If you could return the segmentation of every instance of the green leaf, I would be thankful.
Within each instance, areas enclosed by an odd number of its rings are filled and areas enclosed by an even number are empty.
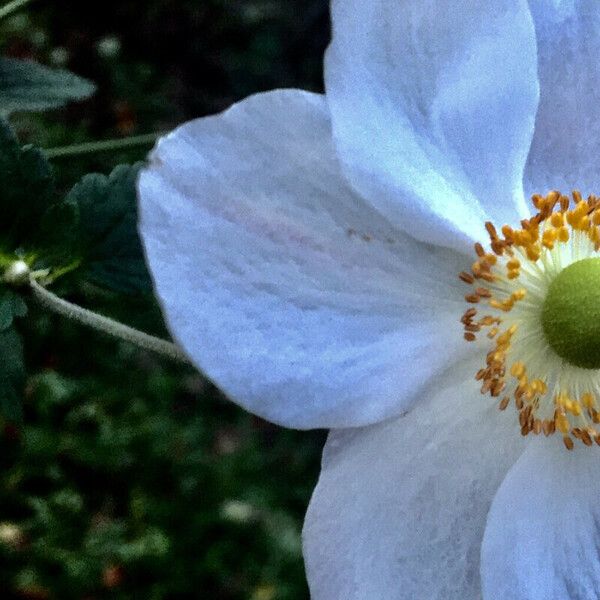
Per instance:
[[[70,201],[64,200],[60,202],[52,203],[43,214],[39,224],[36,241],[36,249],[40,252],[43,266],[62,267],[79,260],[80,244],[78,237],[79,214],[77,205]]]
[[[5,122],[0,120],[0,238],[5,250],[25,246],[34,235],[44,213],[55,200],[54,180],[51,167],[40,150],[29,146],[21,148],[13,132]]]
[[[5,419],[18,422],[22,420],[22,395],[25,373],[22,342],[20,337],[13,327],[0,333],[0,413]]]
[[[52,168],[42,151],[31,146],[21,148],[14,134],[6,122],[0,119],[0,253],[11,256],[17,251],[34,254],[42,259],[38,266],[61,266],[72,261],[77,246],[73,237],[77,230],[77,208],[74,204],[59,199],[56,194]]]
[[[0,58],[0,112],[9,113],[20,111],[37,111],[60,107],[71,101],[84,99],[90,96],[95,90],[95,86],[90,82],[65,70],[52,69],[30,61],[7,58]]]
[[[15,318],[20,317],[24,317],[27,313],[27,306],[21,296],[8,288],[0,287],[0,332],[4,331],[11,327]]]
[[[83,245],[83,266],[86,270],[87,278],[97,284],[121,292],[132,293],[151,290],[151,286],[137,229],[136,179],[142,164],[122,165],[115,168],[109,177],[99,174],[86,175],[68,194],[67,201],[75,203],[79,209],[80,234]]]

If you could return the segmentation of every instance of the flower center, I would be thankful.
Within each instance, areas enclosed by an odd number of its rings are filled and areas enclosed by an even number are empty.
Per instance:
[[[600,369],[600,258],[588,258],[574,263],[562,270],[550,284],[542,311],[542,326],[548,342],[557,355],[569,364],[586,369]]]
[[[522,220],[518,229],[504,224],[499,234],[493,224],[485,223],[491,241],[489,252],[479,243],[475,244],[476,259],[470,270],[461,272],[459,278],[472,288],[464,298],[470,306],[463,315],[464,336],[467,341],[487,344],[485,363],[476,375],[482,394],[500,398],[499,407],[502,411],[514,400],[522,435],[561,433],[567,450],[574,448],[574,438],[588,447],[600,442],[600,198],[591,195],[585,201],[579,192],[574,191],[571,198],[554,191],[545,196],[535,195],[531,200],[537,212],[529,219]]]

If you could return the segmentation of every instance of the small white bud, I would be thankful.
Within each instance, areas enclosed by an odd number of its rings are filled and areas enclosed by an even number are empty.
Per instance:
[[[15,547],[22,543],[24,539],[24,536],[22,531],[16,524],[8,522],[2,522],[0,525],[0,543]]]
[[[14,286],[21,286],[28,283],[30,275],[30,268],[23,260],[16,260],[4,271],[3,280],[8,284]]]
[[[221,516],[226,520],[238,523],[245,523],[253,520],[257,515],[256,509],[248,503],[236,500],[230,500],[223,503],[221,507]]]
[[[121,43],[118,37],[114,36],[106,36],[99,41],[96,46],[96,49],[99,55],[104,58],[109,59],[117,57],[120,52],[121,48]]]
[[[50,53],[50,61],[56,66],[64,66],[68,61],[70,57],[69,52],[66,48],[62,47],[55,47]]]
[[[41,30],[35,30],[31,35],[31,41],[33,45],[39,48],[43,47],[47,42],[47,36],[45,32]]]

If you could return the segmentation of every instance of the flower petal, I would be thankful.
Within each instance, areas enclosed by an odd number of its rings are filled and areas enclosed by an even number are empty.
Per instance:
[[[600,48],[600,4],[595,0],[529,0],[535,21],[539,51],[540,102],[537,116],[535,133],[526,170],[526,184],[528,191],[542,193],[555,188],[568,192],[577,188],[586,194],[600,192],[600,170],[597,165],[600,152]]]
[[[465,352],[458,319],[464,307],[457,273],[465,264],[457,255],[419,243],[397,231],[343,182],[332,145],[328,110],[322,96],[295,91],[279,91],[250,98],[221,115],[188,123],[160,142],[139,182],[141,231],[154,281],[170,330],[195,363],[235,401],[269,420],[298,428],[360,425],[405,411],[425,381]]]
[[[338,150],[351,184],[388,217],[420,239],[459,248],[485,236],[483,225],[487,218],[501,224],[514,221],[526,213],[522,187],[522,175],[532,137],[538,93],[534,26],[525,0],[499,0],[495,2],[470,2],[451,0],[402,0],[394,3],[386,0],[334,0],[332,4],[333,40],[326,57],[326,88]]]
[[[321,475],[307,514],[304,532],[305,559],[313,600],[415,599],[440,600],[471,600],[479,597],[479,554],[488,508],[499,484],[524,447],[514,412],[502,413],[480,394],[472,378],[479,364],[471,359],[433,381],[422,402],[404,417],[368,428],[331,433],[325,449]]]
[[[597,600],[600,588],[600,480],[598,476],[600,461],[596,448],[577,447],[573,452],[566,451],[558,438],[534,440],[509,473],[499,489],[491,507],[482,547],[481,565],[482,586],[485,600],[494,600]]]

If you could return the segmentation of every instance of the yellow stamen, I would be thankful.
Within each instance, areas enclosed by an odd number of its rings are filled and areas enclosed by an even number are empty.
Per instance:
[[[531,218],[522,220],[519,227],[504,225],[498,229],[491,223],[485,223],[491,252],[478,242],[474,247],[476,258],[469,273],[465,270],[459,274],[459,279],[472,288],[465,296],[466,303],[479,306],[469,308],[461,318],[465,340],[475,342],[481,339],[491,346],[487,352],[484,367],[477,372],[476,379],[481,382],[481,393],[502,398],[498,405],[500,410],[506,410],[512,397],[519,412],[519,425],[523,436],[529,434],[550,436],[559,431],[568,450],[574,449],[574,439],[586,446],[600,445],[600,373],[597,385],[584,385],[585,392],[581,393],[569,378],[563,381],[561,372],[548,372],[541,353],[524,353],[523,347],[530,343],[528,339],[544,339],[525,321],[532,310],[543,301],[544,287],[563,266],[561,257],[566,248],[576,248],[566,255],[572,263],[574,254],[600,252],[600,198],[591,195],[586,200],[576,189],[569,197],[553,190],[545,196],[535,194],[531,200],[537,212]],[[539,318],[532,320],[537,325]]]

